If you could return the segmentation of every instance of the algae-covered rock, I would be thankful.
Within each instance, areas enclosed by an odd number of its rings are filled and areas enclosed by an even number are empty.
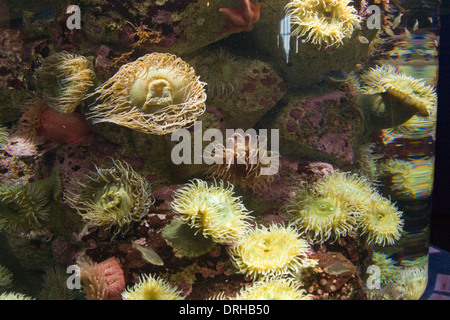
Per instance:
[[[358,143],[364,128],[363,120],[355,106],[356,95],[350,91],[334,91],[322,94],[311,92],[301,93],[289,93],[286,97],[286,104],[277,109],[277,113],[270,113],[263,122],[264,126],[280,129],[280,152],[301,159],[307,159],[317,161],[324,161],[339,166],[347,166],[354,163],[354,150]]]

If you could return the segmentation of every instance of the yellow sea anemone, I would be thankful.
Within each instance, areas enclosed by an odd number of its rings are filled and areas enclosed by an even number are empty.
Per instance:
[[[220,48],[210,52],[205,55],[201,55],[197,64],[196,62],[196,70],[202,80],[207,83],[207,91],[208,97],[214,97],[226,95],[229,95],[240,90],[245,83],[246,79],[244,71],[246,65],[245,60],[237,58],[224,49]]]
[[[255,282],[241,290],[234,300],[312,300],[314,296],[307,293],[305,289],[301,289],[302,284],[300,282],[293,279],[281,278],[266,278]]]
[[[181,214],[184,221],[194,228],[198,228],[202,232],[204,236],[208,236],[218,243],[223,243],[234,240],[241,235],[250,224],[251,218],[250,213],[241,202],[240,197],[235,197],[232,183],[225,187],[221,180],[218,184],[215,180],[214,185],[208,186],[208,182],[197,179],[193,179],[190,183],[178,190],[175,194],[171,206],[174,211]]]
[[[291,22],[293,29],[292,33],[301,37],[306,36],[306,41],[310,42],[314,44],[323,45],[327,47],[336,46],[343,44],[344,39],[351,37],[355,27],[360,25],[360,19],[355,8],[350,5],[351,0],[292,0],[285,7],[286,14],[290,16]]]
[[[404,222],[401,218],[402,214],[389,200],[374,192],[369,198],[367,202],[367,207],[360,211],[360,212],[357,216],[358,227],[360,236],[365,236],[368,243],[373,243],[384,246],[387,244],[391,245],[400,239],[403,229]]]
[[[218,143],[215,147],[214,152],[218,152],[218,155],[211,153],[209,157],[214,158],[221,155],[221,163],[215,163],[208,168],[207,172],[210,176],[228,181],[237,186],[246,187],[250,188],[254,191],[267,188],[274,178],[274,167],[277,171],[279,167],[279,160],[277,154],[271,150],[267,150],[267,143],[266,139],[260,136],[254,136],[238,133],[235,134],[228,138],[225,145]]]
[[[127,163],[113,160],[112,167],[106,169],[96,168],[96,172],[92,172],[84,177],[88,181],[84,183],[79,183],[78,189],[80,189],[80,193],[68,192],[66,195],[67,200],[70,205],[77,210],[84,220],[88,222],[88,226],[97,226],[114,231],[114,237],[120,233],[125,234],[133,222],[140,221],[148,212],[149,208],[154,202],[150,185],[147,180],[134,171]]]
[[[349,207],[357,211],[364,207],[370,195],[377,191],[372,186],[371,181],[365,177],[351,172],[346,172],[334,171],[334,172],[326,176],[322,179],[318,181],[314,187],[318,194],[331,195],[338,198]]]
[[[204,88],[205,83],[199,81],[194,69],[181,59],[172,54],[158,53],[151,53],[139,58],[133,62],[123,65],[115,75],[97,88],[93,95],[97,95],[96,101],[91,107],[88,118],[92,119],[94,123],[109,122],[141,132],[162,135],[173,132],[183,127],[189,126],[204,112],[206,96]]]
[[[42,66],[35,71],[36,84],[41,93],[43,98],[50,107],[59,112],[64,113],[70,113],[74,111],[77,106],[81,103],[88,91],[93,85],[94,72],[89,68],[90,63],[85,57],[64,51],[52,55],[43,60]]]
[[[391,179],[391,189],[395,194],[396,197],[403,199],[421,199],[430,197],[432,193],[434,174],[434,156],[421,159],[414,159],[406,160],[391,158],[380,166],[380,171]]]
[[[419,137],[429,133],[433,134],[435,128],[437,112],[437,95],[434,87],[428,84],[423,80],[414,78],[399,71],[394,67],[390,65],[383,64],[370,69],[361,75],[358,80],[361,93],[366,94],[389,93],[389,99],[395,99],[413,106],[417,109],[417,114],[402,124],[393,128],[384,130],[386,135],[387,133],[417,136]]]
[[[35,300],[35,298],[30,297],[24,294],[12,292],[8,293],[5,292],[0,295],[0,300]]]
[[[236,267],[243,273],[253,279],[263,276],[277,276],[296,273],[303,268],[316,265],[316,261],[308,258],[307,251],[309,250],[309,246],[306,240],[300,238],[296,230],[290,226],[286,227],[273,224],[268,228],[263,226],[252,229],[248,229],[246,233],[239,238],[230,250],[231,258]]]
[[[122,294],[123,300],[182,300],[185,298],[181,295],[181,291],[178,291],[167,282],[159,277],[157,277],[150,275],[141,275],[139,282],[132,287],[125,290]]]
[[[325,193],[319,194],[314,191],[305,190],[298,195],[293,201],[286,206],[286,214],[288,218],[296,227],[302,236],[314,243],[323,243],[329,240],[336,241],[339,237],[343,237],[352,232],[356,222],[353,210],[349,203],[332,193]]]

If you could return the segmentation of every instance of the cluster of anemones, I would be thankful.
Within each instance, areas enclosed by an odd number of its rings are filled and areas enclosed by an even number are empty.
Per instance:
[[[380,195],[367,178],[361,177],[355,174],[335,171],[317,182],[310,191],[306,191],[294,199],[286,208],[285,213],[289,220],[296,225],[302,235],[312,242],[321,243],[330,240],[335,240],[348,234],[357,233],[369,243],[373,243],[384,246],[392,244],[401,237],[403,225],[402,214],[391,201]]]

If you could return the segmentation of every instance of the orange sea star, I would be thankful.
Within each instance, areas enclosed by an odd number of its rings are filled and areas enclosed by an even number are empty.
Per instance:
[[[252,30],[255,23],[259,20],[260,16],[260,7],[266,7],[266,3],[258,3],[255,5],[249,0],[240,0],[239,6],[232,8],[220,8],[219,11],[223,13],[225,17],[226,21],[224,27],[220,30],[219,36],[228,33],[238,33],[244,31],[248,31]]]

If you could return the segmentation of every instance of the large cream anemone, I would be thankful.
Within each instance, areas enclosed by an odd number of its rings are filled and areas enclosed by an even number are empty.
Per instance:
[[[91,105],[89,117],[94,123],[109,122],[141,132],[162,135],[173,132],[183,127],[190,126],[205,110],[206,94],[204,88],[205,83],[199,81],[194,69],[181,59],[174,55],[163,53],[151,53],[139,58],[133,62],[123,65],[115,75],[95,90],[93,95],[97,96],[95,103]]]

